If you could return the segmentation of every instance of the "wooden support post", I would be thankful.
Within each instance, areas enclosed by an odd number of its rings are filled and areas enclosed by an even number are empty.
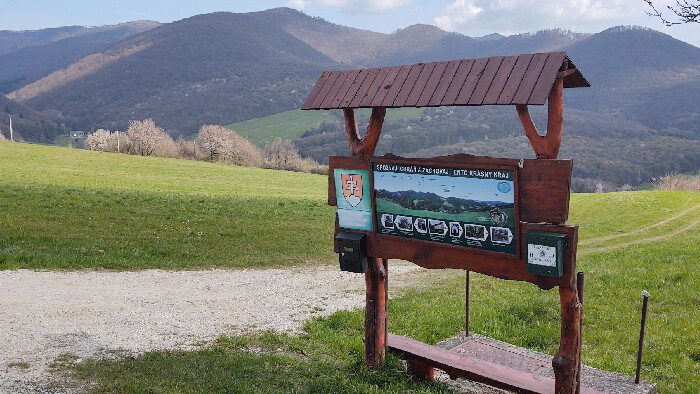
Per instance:
[[[412,376],[418,379],[425,380],[434,380],[435,369],[424,362],[420,360],[414,359],[407,359],[407,372]]]
[[[366,290],[365,338],[365,365],[370,368],[378,369],[384,361],[387,347],[388,277],[388,259],[372,257],[369,260],[369,271],[365,274]],[[372,110],[366,134],[361,138],[359,134],[354,108],[343,108],[346,133],[350,150],[353,156],[372,156],[378,142],[387,108],[377,107]]]
[[[468,269],[466,272],[466,279],[465,302],[465,336],[469,336],[470,330],[470,272]]]
[[[369,258],[370,270],[365,274],[366,288],[365,338],[365,365],[370,368],[377,369],[380,367],[384,360],[387,348],[387,323],[388,301],[388,259],[376,258]]]
[[[531,118],[527,105],[523,104],[517,104],[516,107],[517,112],[526,134],[536,154],[536,158],[547,159],[556,159],[560,148],[563,128],[563,78],[558,78],[554,84],[548,98],[548,115],[547,134],[543,136],[539,134]]]
[[[583,320],[584,320],[583,314],[584,298],[584,272],[577,272],[576,279],[576,285],[579,301],[581,305],[580,322],[580,327],[579,334],[580,336],[579,345],[582,349]],[[581,381],[580,377],[581,373],[581,367],[580,356],[579,358],[578,368],[577,375],[577,388],[576,393],[579,394],[581,391]]]
[[[576,394],[578,386],[579,369],[581,364],[581,318],[582,308],[575,285],[570,287],[560,286],[559,288],[561,308],[561,314],[562,322],[560,347],[552,362],[555,378],[555,393],[560,394]]]
[[[355,117],[354,108],[343,108],[346,133],[350,150],[353,156],[372,156],[378,142],[387,108],[381,107],[374,107],[372,111],[366,133],[363,137],[359,136],[357,123]]]

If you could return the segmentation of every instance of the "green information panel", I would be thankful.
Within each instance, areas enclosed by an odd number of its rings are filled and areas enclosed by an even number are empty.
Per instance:
[[[373,230],[372,212],[370,192],[370,180],[369,171],[363,170],[339,169],[334,169],[334,178],[336,190],[338,221],[341,228],[369,231]]]
[[[378,233],[476,248],[512,254],[516,253],[516,221],[514,205],[515,199],[514,171],[454,168],[427,166],[374,163],[373,168]]]

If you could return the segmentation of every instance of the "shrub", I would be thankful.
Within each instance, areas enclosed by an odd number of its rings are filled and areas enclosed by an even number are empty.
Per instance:
[[[131,142],[130,146],[129,153],[134,154],[139,154],[145,156],[153,155],[158,156],[175,157],[177,149],[173,140],[163,129],[155,125],[153,119],[148,119],[141,121],[131,121],[129,127],[125,133]]]
[[[94,132],[89,134],[85,139],[85,148],[91,150],[106,151],[110,140],[117,138],[109,131],[104,129],[99,129]]]
[[[215,161],[220,161],[229,164],[259,167],[263,165],[263,155],[260,149],[234,131],[223,126],[211,125],[203,125],[198,132],[198,141],[204,152],[208,155],[210,160]]]
[[[660,190],[694,191],[700,191],[700,175],[685,175],[681,174],[671,173],[661,177],[659,181],[654,185],[655,189]]]

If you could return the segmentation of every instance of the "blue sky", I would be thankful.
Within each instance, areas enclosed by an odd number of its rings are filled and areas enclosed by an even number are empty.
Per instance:
[[[0,0],[3,12],[0,30],[28,30],[69,25],[93,26],[145,19],[167,23],[195,15],[217,11],[248,12],[283,6],[299,9],[310,15],[320,17],[337,24],[387,33],[417,23],[433,24],[446,30],[473,36],[480,36],[494,32],[509,35],[560,27],[579,32],[595,33],[615,25],[640,25],[650,27],[700,47],[700,23],[666,27],[660,21],[644,14],[649,9],[644,0],[559,0],[553,1],[531,0],[274,0],[245,1],[241,0],[204,0],[192,1],[170,0],[50,0]],[[663,10],[674,0],[656,0],[657,9]]]

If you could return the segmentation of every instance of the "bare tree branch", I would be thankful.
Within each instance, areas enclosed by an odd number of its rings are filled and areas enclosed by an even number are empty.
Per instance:
[[[667,6],[668,9],[675,14],[678,19],[674,21],[666,19],[656,8],[653,4],[652,0],[644,0],[651,8],[654,12],[646,12],[649,16],[657,17],[667,26],[669,26],[687,23],[700,23],[700,0],[695,0],[695,2],[687,0],[676,0],[676,6]]]

